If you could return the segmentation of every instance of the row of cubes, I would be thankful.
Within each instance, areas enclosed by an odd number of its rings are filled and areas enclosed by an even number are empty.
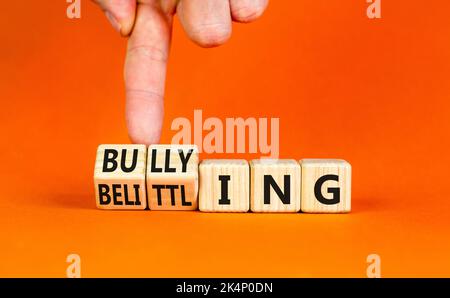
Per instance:
[[[345,213],[351,211],[351,167],[348,162],[338,159],[303,159],[299,161],[291,159],[261,159],[248,161],[241,159],[207,159],[199,163],[198,148],[194,145],[150,145],[147,149],[146,145],[99,145],[97,152],[94,174],[94,181],[97,207],[101,209],[123,210],[198,210],[206,212],[288,212],[327,213]]]

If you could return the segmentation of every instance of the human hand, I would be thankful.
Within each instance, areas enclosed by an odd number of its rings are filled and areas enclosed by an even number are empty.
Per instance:
[[[163,103],[167,60],[169,54],[173,17],[176,12],[186,33],[192,41],[203,47],[211,47],[218,46],[226,42],[231,34],[232,21],[243,22],[250,22],[258,18],[264,12],[269,0],[93,0],[102,8],[113,26],[123,36],[129,36],[124,73],[126,92],[126,116],[129,135],[133,143],[151,144],[159,142],[162,125],[164,109]]]

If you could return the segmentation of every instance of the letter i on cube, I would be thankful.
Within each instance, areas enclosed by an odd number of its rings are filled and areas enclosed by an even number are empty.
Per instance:
[[[222,160],[212,159],[202,161],[200,165],[200,182],[199,207],[200,211],[207,212],[249,212],[249,166],[247,160],[237,159],[224,159]]]

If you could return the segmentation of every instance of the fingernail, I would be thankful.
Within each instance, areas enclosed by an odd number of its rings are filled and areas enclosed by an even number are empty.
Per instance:
[[[120,33],[121,31],[121,26],[119,22],[117,20],[111,13],[107,11],[105,14],[107,18],[115,30]]]

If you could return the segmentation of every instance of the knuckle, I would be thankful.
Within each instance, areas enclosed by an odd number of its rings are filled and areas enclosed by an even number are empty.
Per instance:
[[[134,55],[155,61],[167,62],[168,56],[166,52],[156,47],[148,45],[134,45],[129,47],[127,51],[127,55]]]
[[[147,89],[141,89],[130,87],[126,87],[126,96],[129,100],[131,98],[134,100],[138,100],[142,101],[151,102],[155,104],[159,103],[163,101],[164,97],[163,93],[159,91]]]

